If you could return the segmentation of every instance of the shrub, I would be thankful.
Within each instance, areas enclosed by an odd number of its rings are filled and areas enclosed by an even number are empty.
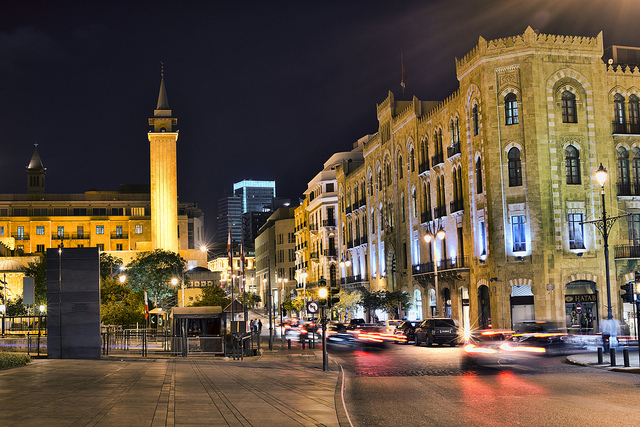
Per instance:
[[[28,355],[19,353],[0,352],[0,369],[2,369],[19,366],[23,366],[30,363],[31,359]]]

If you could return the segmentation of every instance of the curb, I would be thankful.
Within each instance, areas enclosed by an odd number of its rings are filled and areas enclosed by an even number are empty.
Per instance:
[[[565,362],[578,366],[589,367],[597,369],[605,370],[613,372],[627,373],[630,374],[640,374],[640,367],[624,367],[605,365],[592,364],[588,363],[580,362],[572,360],[569,356],[565,358]]]

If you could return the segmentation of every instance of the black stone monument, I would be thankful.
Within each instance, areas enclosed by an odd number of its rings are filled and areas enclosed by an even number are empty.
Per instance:
[[[88,248],[53,248],[47,250],[47,347],[48,358],[61,359],[99,359],[101,349],[100,294],[100,265],[98,247]]]

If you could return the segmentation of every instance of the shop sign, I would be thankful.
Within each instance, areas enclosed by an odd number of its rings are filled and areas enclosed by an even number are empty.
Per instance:
[[[566,295],[565,298],[565,303],[574,303],[593,302],[597,302],[597,294],[584,294],[580,295]]]

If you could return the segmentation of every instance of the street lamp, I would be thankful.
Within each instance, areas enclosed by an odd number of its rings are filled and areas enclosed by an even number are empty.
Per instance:
[[[343,273],[343,283],[346,284],[346,269],[344,268],[348,268],[351,264],[351,262],[348,258],[347,260],[340,261],[339,265],[340,265],[342,273]]]
[[[438,261],[436,255],[436,239],[439,239],[441,241],[444,239],[446,234],[444,230],[441,229],[434,235],[430,233],[425,234],[424,238],[427,244],[433,243],[432,259],[434,266],[434,275],[435,299],[435,303],[436,305],[434,314],[436,318],[438,316],[439,300],[438,277]]]

